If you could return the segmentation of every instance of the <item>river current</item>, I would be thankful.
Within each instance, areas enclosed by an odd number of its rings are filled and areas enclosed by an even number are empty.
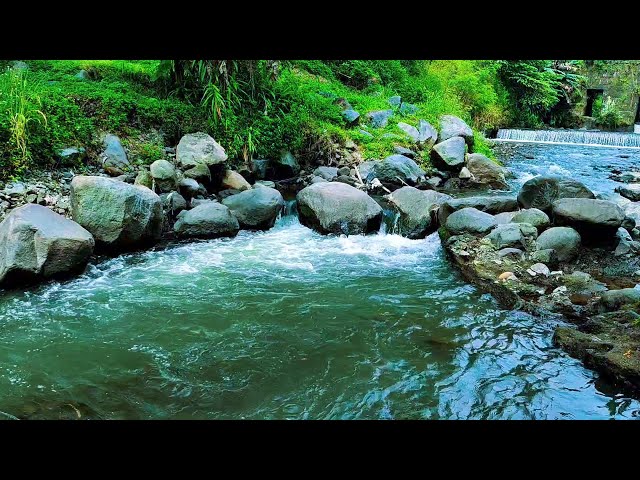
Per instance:
[[[425,240],[411,240],[392,234],[344,237],[320,235],[303,226],[293,214],[281,217],[274,228],[266,232],[242,232],[235,238],[172,245],[168,248],[126,255],[90,265],[84,274],[70,281],[50,283],[25,292],[0,292],[0,418],[203,419],[619,419],[640,417],[640,403],[621,394],[550,343],[557,320],[499,309],[493,298],[465,282],[446,260],[436,233]],[[629,168],[640,160],[638,150],[527,144],[497,144],[497,154],[518,175],[511,181],[514,189],[533,175],[544,173],[566,174],[584,182],[599,194],[610,195],[616,183],[606,178],[611,167]]]

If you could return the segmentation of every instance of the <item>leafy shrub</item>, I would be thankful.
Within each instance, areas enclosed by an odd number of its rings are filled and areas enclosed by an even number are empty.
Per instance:
[[[623,121],[623,116],[616,104],[615,100],[608,96],[604,103],[600,97],[599,99],[601,103],[596,111],[596,103],[594,100],[594,111],[593,116],[597,124],[603,128],[608,129],[615,129],[622,125]]]

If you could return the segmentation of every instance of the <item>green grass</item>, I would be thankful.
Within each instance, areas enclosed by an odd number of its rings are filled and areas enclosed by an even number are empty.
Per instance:
[[[476,129],[475,150],[491,157],[491,152],[478,130],[493,128],[503,122],[508,113],[508,99],[498,82],[491,62],[471,61],[286,61],[277,80],[263,89],[259,110],[242,103],[225,111],[222,121],[213,121],[209,111],[201,104],[193,104],[166,90],[166,84],[156,78],[159,60],[126,61],[120,60],[43,60],[28,62],[29,70],[24,74],[25,86],[18,96],[26,112],[41,111],[47,122],[27,121],[24,131],[28,156],[19,155],[19,146],[12,141],[11,104],[15,100],[6,86],[10,75],[5,69],[8,62],[1,62],[0,85],[0,180],[18,177],[30,169],[57,166],[57,151],[67,146],[85,146],[89,159],[96,159],[101,149],[100,134],[106,132],[118,134],[129,150],[132,162],[148,163],[164,156],[163,147],[176,145],[182,135],[196,131],[208,131],[226,150],[232,163],[240,164],[249,158],[274,157],[285,149],[303,157],[311,148],[330,150],[351,140],[358,144],[363,159],[380,159],[392,153],[394,145],[413,146],[404,138],[385,138],[385,134],[402,135],[396,123],[400,121],[416,126],[421,118],[437,126],[440,114],[452,114],[461,117]],[[385,129],[367,129],[374,137],[363,135],[359,127],[347,128],[340,109],[327,95],[346,98],[361,115],[361,121],[368,111],[391,108],[387,98],[398,94],[419,107],[414,115],[404,116],[396,112]],[[83,68],[91,80],[82,80],[74,76]],[[429,166],[428,153],[417,160],[425,167]]]

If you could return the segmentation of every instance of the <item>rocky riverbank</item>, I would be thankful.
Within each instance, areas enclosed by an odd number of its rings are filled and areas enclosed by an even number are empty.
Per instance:
[[[613,202],[599,199],[585,186],[571,179],[557,176],[534,177],[524,184],[517,197],[492,197],[490,204],[484,196],[446,201],[438,210],[442,225],[439,231],[446,252],[468,280],[494,295],[504,308],[522,309],[537,315],[561,315],[574,324],[575,328],[559,327],[553,337],[556,344],[615,383],[637,394],[640,390],[640,314],[640,290],[633,288],[640,280],[640,261],[637,257],[640,245],[634,219]]]

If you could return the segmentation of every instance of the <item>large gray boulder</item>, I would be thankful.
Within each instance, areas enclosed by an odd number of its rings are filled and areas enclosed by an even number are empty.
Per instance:
[[[418,129],[408,124],[403,122],[399,122],[397,125],[411,140],[414,144],[415,143],[419,142],[420,135]]]
[[[150,174],[154,181],[158,191],[163,192],[169,192],[175,190],[177,186],[176,170],[173,164],[166,160],[157,160],[150,165]]]
[[[630,183],[632,184],[628,184],[616,187],[615,190],[617,192],[622,196],[634,202],[639,201],[640,199],[640,184],[634,183]]]
[[[195,133],[184,135],[181,139],[176,148],[176,160],[179,166],[186,170],[197,166],[203,164],[209,167],[222,164],[227,160],[227,155],[223,147],[218,144],[210,135],[202,132]]]
[[[389,118],[393,115],[393,110],[389,109],[387,110],[371,111],[366,114],[367,121],[371,127],[376,128],[383,128],[387,126]]]
[[[153,189],[153,178],[149,170],[143,169],[139,171],[134,180],[134,185],[142,185],[150,189]]]
[[[425,176],[425,172],[417,165],[415,161],[405,156],[396,154],[387,157],[383,160],[374,164],[373,168],[375,177],[379,179],[382,184],[389,188],[396,188],[406,184],[411,185],[415,185],[423,180]]]
[[[232,189],[240,191],[249,190],[253,188],[250,183],[239,173],[233,170],[226,170],[221,182],[222,189]]]
[[[528,249],[528,246],[537,238],[538,234],[537,229],[533,226],[527,223],[511,223],[499,225],[490,232],[487,237],[498,250],[507,247],[522,248]]]
[[[48,278],[64,276],[81,271],[86,265],[95,245],[92,235],[85,229],[75,222],[59,215],[46,207],[35,204],[28,204],[12,210],[0,225],[0,286],[11,287],[37,282]]]
[[[230,237],[235,236],[239,230],[239,223],[228,207],[217,202],[213,202],[209,201],[201,204],[190,210],[182,212],[174,226],[175,233],[180,237],[207,238]]]
[[[232,213],[239,221],[240,227],[250,229],[269,229],[274,225],[278,215],[284,206],[284,200],[280,192],[273,188],[265,187],[261,187],[239,193],[226,198],[222,200],[222,204],[228,207]]]
[[[640,303],[640,289],[632,288],[623,288],[625,289],[612,290],[606,291],[602,293],[598,306],[601,311],[614,311],[618,310],[625,305]]]
[[[445,228],[453,235],[457,235],[467,233],[475,235],[487,233],[498,225],[492,215],[481,211],[475,208],[464,208],[454,212],[446,218]]]
[[[405,186],[395,191],[387,196],[388,200],[398,211],[400,215],[398,225],[400,230],[400,234],[408,238],[416,239],[425,237],[437,229],[437,210],[442,203],[452,197],[432,190],[419,190],[413,187]]]
[[[421,119],[418,124],[419,137],[419,141],[426,144],[433,145],[437,141],[438,137],[438,133],[436,129],[432,125],[426,121]]]
[[[488,186],[490,188],[504,190],[508,188],[505,178],[505,169],[482,154],[475,153],[467,155],[466,166],[472,175],[471,182],[475,184]]]
[[[271,165],[273,169],[274,175],[276,179],[285,179],[293,177],[297,175],[300,171],[300,166],[298,162],[294,156],[289,152],[283,152],[278,159],[271,162]]]
[[[338,175],[338,168],[336,167],[320,166],[313,171],[313,175],[323,178],[324,180],[331,181],[335,179]]]
[[[155,243],[160,237],[163,223],[162,204],[159,196],[146,187],[139,185],[132,185],[109,178],[94,176],[77,176],[72,179],[70,200],[73,219],[90,232],[96,241],[97,248],[107,251],[124,251]]]
[[[370,197],[365,193],[349,185],[338,182],[324,182],[311,185],[301,190],[297,196],[298,210],[301,223],[322,233],[349,234],[365,234],[379,230],[382,217],[382,208]]]
[[[523,208],[537,208],[548,213],[551,211],[551,206],[556,200],[566,198],[595,198],[594,193],[581,183],[570,178],[559,176],[539,176],[531,179],[524,183],[518,195],[518,203]]]
[[[497,195],[493,196],[478,196],[452,199],[448,200],[442,204],[438,212],[439,221],[441,225],[445,224],[448,216],[455,211],[465,208],[474,208],[493,215],[505,212],[511,212],[517,209],[517,202],[515,197],[502,195]]]
[[[103,140],[104,150],[101,155],[101,160],[103,169],[112,176],[118,176],[123,174],[129,169],[130,165],[128,158],[119,138],[115,135],[107,134]]]
[[[527,223],[532,225],[538,229],[539,232],[547,228],[550,224],[550,220],[548,215],[544,212],[540,210],[535,208],[525,209],[516,212],[511,221],[511,222],[516,223]]]
[[[568,227],[552,227],[540,234],[536,242],[537,246],[537,250],[543,250],[552,249],[556,252],[557,260],[562,262],[566,261],[570,261],[577,257],[579,253],[581,245],[581,236],[575,229]]]
[[[554,223],[559,226],[570,226],[577,230],[585,243],[604,243],[613,241],[618,228],[622,225],[625,215],[622,209],[617,205],[610,201],[585,198],[565,198],[554,202],[552,208]]]
[[[472,129],[461,119],[452,115],[444,115],[440,117],[440,141],[442,142],[448,139],[458,136],[463,138],[469,147],[472,147],[474,141]]]
[[[431,154],[432,161],[435,167],[445,170],[458,172],[464,166],[465,158],[465,152],[466,148],[465,141],[462,137],[453,137],[434,145]]]

